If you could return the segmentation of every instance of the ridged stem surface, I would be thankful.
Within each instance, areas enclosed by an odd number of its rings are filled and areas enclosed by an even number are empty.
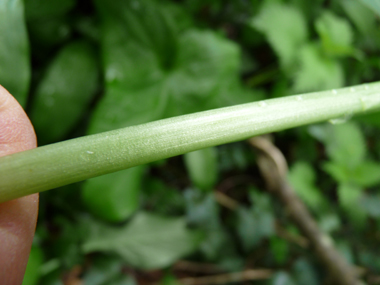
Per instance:
[[[171,118],[61,142],[14,154],[0,158],[0,203],[6,201],[30,194],[51,189],[93,177],[193,151],[202,148],[219,145],[246,139],[250,137],[332,119],[348,118],[355,114],[373,111],[380,108],[380,83],[373,83],[353,87],[279,98],[218,109]]]

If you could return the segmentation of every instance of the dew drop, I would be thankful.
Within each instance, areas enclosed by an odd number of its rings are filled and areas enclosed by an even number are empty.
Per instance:
[[[261,101],[260,103],[259,101],[259,106],[262,107],[268,106],[267,105],[267,103],[263,101]]]
[[[343,118],[336,118],[334,119],[330,119],[329,122],[330,123],[334,125],[342,124],[346,122],[347,121]]]
[[[347,121],[351,119],[352,115],[351,113],[348,113],[343,116],[338,118],[330,119],[328,122],[334,125],[343,124],[347,122]]]
[[[89,154],[93,154],[95,152],[89,151],[85,151]]]

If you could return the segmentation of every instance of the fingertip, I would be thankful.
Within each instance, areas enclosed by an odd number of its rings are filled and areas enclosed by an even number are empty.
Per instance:
[[[1,284],[21,284],[22,282],[34,235],[36,225],[38,210],[38,194],[27,196],[0,204],[0,270]],[[5,88],[0,85],[0,157],[14,153],[34,148],[37,146],[34,129],[29,119],[23,109],[16,100]]]
[[[30,250],[33,240],[35,230],[38,211],[38,194],[32,194],[34,195],[27,196],[0,204],[0,238],[1,242],[0,249],[0,276],[2,276],[2,284],[21,284],[28,260]]]
[[[33,126],[23,109],[16,100],[5,88],[0,85],[0,157],[14,153],[34,148],[37,146],[37,141]]]

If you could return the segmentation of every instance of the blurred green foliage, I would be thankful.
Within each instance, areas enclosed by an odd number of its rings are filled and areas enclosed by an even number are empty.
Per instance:
[[[35,127],[40,145],[174,116],[258,100],[376,81],[380,78],[380,2],[376,0],[304,0],[206,0],[113,0],[54,1],[46,0],[2,0],[0,4],[0,81],[25,108]],[[67,284],[75,271],[83,284],[180,284],[180,278],[210,274],[203,271],[196,272],[172,266],[185,258],[199,267],[215,266],[211,273],[239,271],[249,268],[270,268],[274,273],[271,278],[254,284],[322,284],[326,274],[311,250],[293,241],[302,238],[286,214],[286,209],[267,192],[257,168],[255,155],[245,142],[208,149],[103,176],[41,194],[40,213],[36,235],[24,281],[24,285]],[[349,262],[364,269],[363,280],[368,284],[379,275],[380,186],[380,114],[376,113],[355,118],[338,118],[326,124],[300,128],[275,134],[275,141],[285,154],[290,165],[289,180],[297,194],[310,210],[322,231],[326,233]],[[215,190],[231,200],[222,200]],[[279,233],[279,228],[286,232],[290,239]]]
[[[15,1],[13,0],[5,0],[0,2],[0,32],[1,36],[0,55],[0,72],[1,84],[7,88],[19,102],[24,107],[26,103],[31,74],[29,46],[27,33],[24,18],[24,5],[22,0]]]
[[[187,171],[191,179],[195,186],[202,190],[213,190],[217,181],[218,177],[218,166],[217,149],[214,147],[212,147],[188,153],[184,155],[184,160]]]

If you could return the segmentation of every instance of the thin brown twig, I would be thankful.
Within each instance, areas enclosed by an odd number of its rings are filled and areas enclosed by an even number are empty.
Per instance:
[[[250,281],[254,280],[267,279],[272,276],[272,271],[265,269],[250,269],[240,272],[229,273],[209,276],[199,277],[195,277],[183,278],[178,280],[179,283],[185,285],[212,285],[225,284],[235,282],[239,282]]]
[[[178,260],[173,266],[173,270],[178,270],[196,273],[211,274],[213,274],[225,272],[226,271],[214,264],[206,263],[200,263],[183,260]]]
[[[248,182],[252,180],[252,178],[247,175],[234,175],[236,176],[229,177],[223,180],[218,186],[218,190],[221,192],[227,192],[232,189],[240,185],[246,184]]]
[[[83,285],[83,281],[80,278],[80,276],[83,271],[83,267],[79,265],[75,265],[72,269],[63,276],[63,280],[62,281],[64,285]]]
[[[236,210],[239,206],[239,202],[231,198],[225,194],[219,191],[214,191],[214,195],[217,202],[221,205],[232,211]]]
[[[367,280],[368,284],[373,285],[379,285],[380,283],[380,276],[372,275],[373,276],[369,276]]]
[[[255,137],[248,140],[250,144],[262,152],[258,157],[258,166],[267,184],[268,189],[283,203],[290,217],[309,241],[314,251],[319,259],[330,275],[330,279],[333,280],[333,284],[340,285],[355,285],[360,284],[354,273],[354,269],[348,264],[335,248],[328,237],[321,232],[313,218],[302,201],[298,197],[288,182],[286,177],[287,173],[287,165],[286,160],[279,149],[274,146],[269,140],[262,137]]]

